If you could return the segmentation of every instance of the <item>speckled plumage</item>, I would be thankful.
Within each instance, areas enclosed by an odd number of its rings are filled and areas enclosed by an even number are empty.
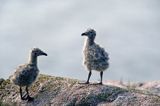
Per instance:
[[[96,35],[96,31],[92,29],[88,29],[86,32],[82,33],[82,36],[87,36],[86,40],[84,44],[83,53],[83,63],[85,67],[86,65],[86,69],[87,68],[89,72],[88,79],[86,83],[89,83],[90,75],[91,77],[91,72],[92,70],[99,71],[101,76],[101,80],[100,84],[102,84],[102,80],[103,72],[104,71],[109,67],[109,63],[108,61],[109,59],[108,54],[104,49],[94,42]]]
[[[83,62],[84,64],[87,68],[89,70],[101,71],[105,71],[108,67],[109,65],[108,61],[109,59],[108,54],[109,53],[105,52],[104,48],[100,47],[98,44],[94,43],[91,45],[89,45],[89,41],[87,37],[86,41],[87,39],[85,46],[84,44],[84,48],[83,52],[84,56],[83,58],[84,58]]]
[[[13,76],[11,80],[14,84],[21,86],[30,86],[36,79],[38,75],[39,71],[37,65],[33,64],[23,64],[25,65],[20,65],[16,70],[16,71]]]
[[[29,58],[29,59],[28,63],[27,63],[23,65],[21,65],[16,68],[15,72],[10,78],[11,82],[20,87],[20,91],[21,99],[24,100],[31,99],[29,100],[33,99],[29,96],[28,90],[28,87],[35,81],[39,73],[39,71],[37,65],[37,57],[41,55],[43,55],[47,56],[47,54],[42,51],[38,48],[33,48],[30,53]],[[22,94],[22,90],[21,87],[22,87],[24,86],[26,87],[27,97],[28,98],[24,98]]]

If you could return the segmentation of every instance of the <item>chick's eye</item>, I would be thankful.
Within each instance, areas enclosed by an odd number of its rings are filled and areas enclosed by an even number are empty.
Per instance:
[[[33,53],[36,55],[37,55],[37,52]]]

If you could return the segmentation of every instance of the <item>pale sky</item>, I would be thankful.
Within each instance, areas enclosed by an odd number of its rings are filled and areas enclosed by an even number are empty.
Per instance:
[[[121,79],[127,81],[140,81],[159,80],[160,70],[160,21],[160,0],[89,0],[11,0],[0,0],[0,48],[1,52],[0,59],[0,77],[6,78],[14,73],[14,69],[19,65],[27,62],[29,50],[34,47],[38,47],[43,50],[48,54],[48,57],[39,57],[38,65],[41,73],[56,76],[61,76],[79,79],[82,80],[86,80],[88,73],[82,65],[82,50],[84,41],[84,37],[81,37],[81,33],[85,31],[88,28],[94,28],[97,32],[96,42],[106,49],[110,57],[110,68],[104,72],[104,80],[119,80]],[[98,72],[93,72],[92,80],[96,81],[100,79]]]

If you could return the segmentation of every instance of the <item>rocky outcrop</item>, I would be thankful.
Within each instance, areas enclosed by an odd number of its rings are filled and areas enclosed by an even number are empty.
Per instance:
[[[0,86],[2,82],[6,80],[2,79],[4,78],[0,78]]]
[[[124,84],[121,82],[112,81],[108,81],[103,85],[99,85],[95,83],[87,84],[79,84],[78,80],[66,78],[56,77],[45,75],[40,75],[36,82],[30,88],[30,93],[32,97],[33,95],[35,99],[33,102],[29,102],[20,100],[19,92],[19,88],[16,86],[10,83],[9,79],[4,81],[0,84],[0,106],[18,106],[16,105],[25,106],[76,106],[74,105],[81,106],[133,106],[159,106],[160,104],[160,82],[156,81],[156,82],[141,83],[135,84]]]

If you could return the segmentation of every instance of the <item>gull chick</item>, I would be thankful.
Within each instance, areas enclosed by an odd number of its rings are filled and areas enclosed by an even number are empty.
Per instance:
[[[83,61],[84,59],[83,63],[86,67],[89,72],[87,82],[86,80],[86,84],[88,84],[92,73],[92,69],[93,70],[100,72],[100,75],[101,79],[99,84],[103,84],[102,83],[103,72],[109,67],[109,64],[108,59],[109,61],[108,53],[104,50],[105,49],[99,46],[99,45],[95,43],[96,31],[93,29],[88,29],[88,30],[80,35],[85,36],[87,37],[85,42],[84,45],[83,53],[84,57],[83,55]]]
[[[45,55],[43,56],[47,56],[47,54],[38,48],[33,48],[30,52],[29,56],[29,60],[28,63],[27,63],[23,65],[18,66],[15,71],[15,72],[10,78],[11,82],[14,83],[14,84],[19,86],[20,94],[20,96],[22,100],[26,100],[30,101],[34,100],[34,98],[29,96],[28,87],[32,85],[32,84],[36,79],[39,73],[39,70],[37,64],[37,60],[38,56]],[[22,93],[22,87],[26,87],[25,92],[26,90],[26,94],[24,96]]]

